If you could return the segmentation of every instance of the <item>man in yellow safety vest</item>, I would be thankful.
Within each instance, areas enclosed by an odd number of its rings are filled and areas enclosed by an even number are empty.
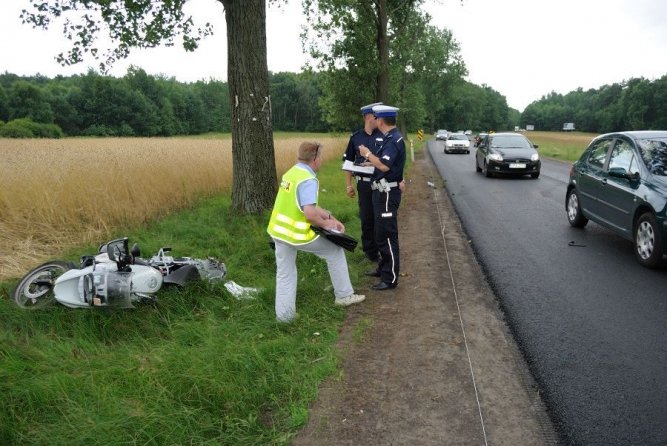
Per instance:
[[[277,269],[275,310],[277,320],[281,322],[291,322],[296,314],[296,299],[297,279],[296,256],[298,251],[308,252],[326,260],[334,291],[336,305],[346,306],[363,301],[365,296],[355,294],[350,281],[348,268],[343,248],[314,232],[311,225],[343,233],[345,229],[344,225],[325,210],[318,206],[319,183],[316,176],[321,164],[321,145],[313,142],[304,142],[299,146],[297,163],[283,175],[268,226],[267,231],[275,242],[275,253]]]

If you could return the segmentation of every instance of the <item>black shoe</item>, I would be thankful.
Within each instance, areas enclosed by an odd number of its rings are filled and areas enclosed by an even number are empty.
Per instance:
[[[366,276],[373,277],[380,277],[380,272],[376,270],[371,270],[364,272],[365,277]]]
[[[382,281],[378,283],[377,283],[372,286],[372,289],[380,291],[396,288],[397,284],[388,284]]]

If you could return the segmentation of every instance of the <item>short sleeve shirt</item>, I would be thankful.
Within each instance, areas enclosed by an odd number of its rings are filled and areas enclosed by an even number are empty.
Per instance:
[[[403,173],[406,157],[405,143],[403,137],[396,127],[385,134],[381,145],[375,154],[385,166],[389,167],[389,171],[384,172],[376,168],[373,176],[373,180],[377,181],[383,178],[389,182],[399,182],[403,180]]]
[[[299,205],[302,210],[304,206],[308,205],[317,204],[317,199],[319,183],[316,179],[309,179],[302,182],[298,185],[297,192],[297,198]],[[306,163],[299,163],[299,166],[311,172],[315,177],[315,173]]]
[[[375,129],[371,135],[367,134],[364,128],[358,130],[351,135],[345,152],[343,156],[343,161],[350,161],[356,164],[360,164],[366,161],[359,153],[359,146],[363,144],[365,146],[373,153],[376,153],[383,140],[383,135],[379,130]]]

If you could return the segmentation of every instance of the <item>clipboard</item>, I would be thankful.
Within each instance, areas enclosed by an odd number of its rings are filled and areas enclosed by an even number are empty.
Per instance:
[[[353,252],[359,242],[354,238],[346,234],[337,232],[333,232],[323,228],[317,226],[311,225],[312,230],[316,233],[327,238],[329,240],[335,244],[351,252]]]
[[[352,161],[347,160],[343,161],[342,170],[349,171],[362,174],[371,175],[374,173],[375,167],[371,166],[362,166],[354,164]]]

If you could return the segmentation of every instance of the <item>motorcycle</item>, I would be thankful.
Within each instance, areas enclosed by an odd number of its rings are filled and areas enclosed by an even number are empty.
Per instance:
[[[139,245],[135,244],[128,251],[128,237],[110,241],[100,246],[96,255],[83,255],[77,268],[74,263],[57,260],[45,263],[35,268],[24,276],[13,291],[12,296],[15,302],[19,307],[28,309],[41,307],[54,300],[70,308],[104,307],[123,308],[134,308],[134,303],[154,301],[157,293],[165,283],[183,286],[189,281],[203,279],[214,282],[222,280],[228,271],[223,263],[212,257],[201,259],[187,257],[177,258],[167,255],[172,249],[164,246],[151,259],[142,259]]]

